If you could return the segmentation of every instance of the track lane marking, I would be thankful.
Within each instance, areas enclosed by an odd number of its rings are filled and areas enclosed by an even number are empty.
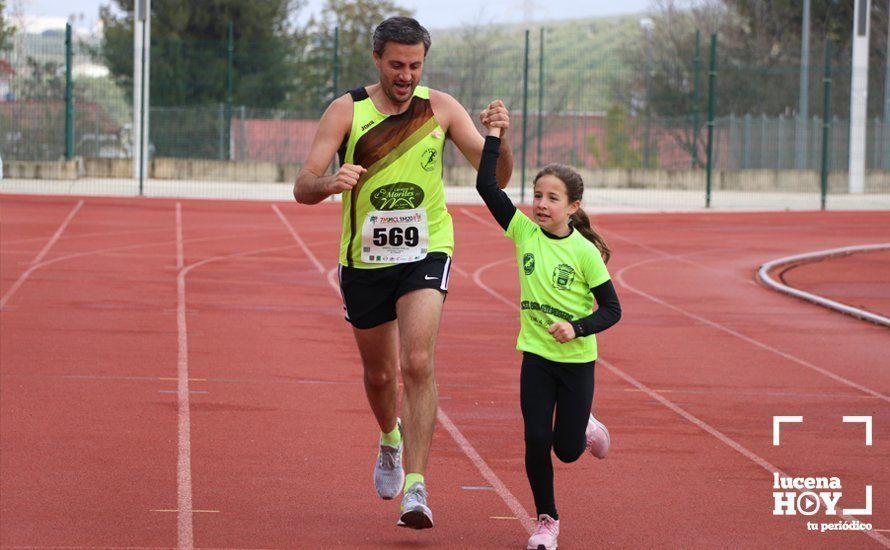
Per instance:
[[[28,269],[19,276],[19,277],[6,293],[0,299],[0,308],[2,308],[35,270],[39,268],[43,259],[55,243],[59,240],[71,221],[78,212],[85,202],[82,198],[73,208],[44,247],[39,251],[37,255],[31,262]]]
[[[770,352],[831,379],[841,384],[846,385],[883,401],[890,402],[890,396],[885,395],[791,354],[780,350],[774,347],[710,319],[693,313],[634,287],[625,281],[624,274],[629,270],[647,264],[670,259],[669,256],[644,260],[628,265],[617,272],[615,278],[617,282],[630,291],[667,308],[722,332],[729,334],[754,346]]]

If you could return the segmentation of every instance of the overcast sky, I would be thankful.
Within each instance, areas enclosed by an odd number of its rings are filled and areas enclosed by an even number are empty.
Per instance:
[[[531,13],[533,21],[595,17],[644,12],[651,0],[428,0],[395,0],[398,4],[413,9],[418,20],[429,28],[455,27],[465,22],[475,21],[500,23],[524,21],[527,3],[532,5]],[[74,14],[77,18],[76,26],[92,27],[98,18],[99,5],[113,3],[109,0],[8,0],[7,11],[19,5],[25,15],[51,17],[65,19]],[[309,0],[302,12],[305,18],[310,13],[317,13],[324,4],[324,0]]]

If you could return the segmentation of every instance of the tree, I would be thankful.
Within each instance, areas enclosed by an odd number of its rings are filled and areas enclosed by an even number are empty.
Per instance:
[[[649,106],[654,114],[664,117],[687,117],[693,109],[692,100],[695,30],[701,31],[700,112],[706,112],[708,48],[710,33],[718,35],[718,93],[717,115],[741,114],[792,115],[798,110],[802,16],[802,3],[798,0],[708,0],[699,2],[688,9],[681,9],[676,0],[659,0],[654,4],[652,40],[653,64],[647,68],[646,41],[642,31],[638,46],[627,50],[626,60],[635,73],[634,95]],[[853,3],[842,0],[811,0],[810,86],[811,107],[817,107],[821,89],[822,52],[827,37],[834,42],[834,92],[840,95],[832,101],[836,113],[842,113],[848,107],[849,75]],[[876,116],[883,93],[883,71],[886,49],[887,1],[872,2],[872,45],[870,64],[878,74],[870,79],[870,113]],[[646,70],[651,71],[648,98],[644,90]]]
[[[759,62],[773,72],[777,69],[786,75],[781,81],[795,93],[798,86],[802,25],[802,0],[723,0],[738,15],[743,25],[735,32],[739,35],[752,36],[761,49]],[[810,32],[811,112],[819,105],[824,46],[828,38],[832,39],[834,72],[833,95],[834,113],[844,117],[848,115],[849,103],[850,75],[849,68],[852,63],[852,38],[855,2],[844,0],[811,0]],[[878,116],[882,110],[884,80],[883,73],[887,51],[888,4],[886,0],[873,0],[871,4],[870,25],[869,65],[871,69],[868,94],[870,116]],[[798,94],[790,93],[784,102],[785,112],[795,111],[798,106]],[[775,102],[773,112],[782,112],[782,102]],[[775,87],[775,82],[766,85]]]
[[[227,74],[228,23],[232,22],[234,30],[233,89],[233,103],[262,107],[278,107],[294,87],[290,76],[295,71],[294,30],[289,21],[301,5],[300,0],[254,0],[248,4],[240,0],[210,0],[202,2],[191,2],[187,0],[153,0],[151,30],[151,72],[150,95],[152,104],[157,106],[204,105],[220,103],[226,100]],[[97,54],[131,97],[133,81],[133,18],[134,0],[114,0],[123,15],[117,17],[107,5],[99,11],[105,33]]]
[[[15,27],[8,23],[5,16],[6,2],[5,0],[0,0],[0,51],[4,51],[9,49],[12,47],[11,40],[16,31]]]
[[[634,143],[634,133],[631,127],[628,114],[623,105],[614,102],[607,110],[604,127],[605,134],[601,140],[594,135],[588,137],[588,149],[594,157],[596,165],[603,168],[640,168],[643,164],[643,156],[640,150],[640,145]],[[657,162],[652,162],[650,158],[650,164],[654,166]]]
[[[25,77],[16,82],[15,91],[16,97],[23,99],[61,99],[65,97],[65,67],[57,61],[41,61],[29,56],[26,61]]]
[[[654,5],[651,41],[652,63],[647,62],[647,39],[641,28],[637,46],[626,49],[625,61],[634,76],[629,95],[631,108],[658,118],[659,125],[667,130],[679,146],[692,153],[693,144],[699,144],[698,158],[702,158],[708,93],[709,40],[712,32],[718,36],[716,117],[744,114],[795,117],[799,109],[800,57],[802,26],[802,2],[795,0],[701,0],[688,7],[688,3],[675,0],[657,0]],[[830,37],[834,44],[832,98],[832,113],[846,118],[849,112],[851,40],[853,3],[840,0],[811,0],[811,25],[809,99],[810,113],[820,113],[822,90],[821,78],[825,40]],[[872,46],[870,64],[872,71],[869,81],[869,116],[878,116],[883,95],[883,81],[886,53],[887,2],[872,2]],[[701,32],[698,105],[693,103],[695,30]],[[698,126],[693,128],[693,114],[698,111]]]
[[[520,105],[522,86],[522,71],[517,71],[514,59],[508,64],[496,64],[496,44],[507,41],[504,27],[478,18],[473,22],[463,24],[456,30],[434,41],[427,60],[424,78],[437,88],[450,94],[467,109],[474,112],[485,107],[495,98],[501,99],[515,110],[519,110],[515,106]]]
[[[297,74],[296,90],[289,102],[289,106],[305,112],[320,111],[335,97],[352,88],[374,82],[378,77],[372,58],[372,44],[373,32],[379,23],[391,16],[412,16],[411,11],[399,6],[393,0],[327,0],[320,17],[311,19],[302,33],[302,55],[299,62],[300,69]],[[338,29],[338,90],[333,90],[334,28]]]

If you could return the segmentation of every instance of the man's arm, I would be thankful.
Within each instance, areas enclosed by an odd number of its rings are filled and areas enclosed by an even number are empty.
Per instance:
[[[366,170],[359,165],[345,164],[332,176],[324,176],[338,148],[350,130],[353,111],[353,101],[349,95],[345,95],[332,102],[323,115],[306,160],[297,177],[294,188],[294,196],[298,203],[315,204],[330,196],[353,188]]]
[[[460,104],[451,95],[438,91],[430,90],[431,105],[438,120],[446,125],[445,131],[468,161],[478,170],[484,143],[484,139],[474,125],[471,118]],[[506,135],[506,130],[509,125],[509,116],[507,110],[499,100],[491,104],[483,113],[487,115],[485,120],[500,121],[505,123],[496,170],[498,185],[502,190],[507,184],[512,174],[513,156]]]

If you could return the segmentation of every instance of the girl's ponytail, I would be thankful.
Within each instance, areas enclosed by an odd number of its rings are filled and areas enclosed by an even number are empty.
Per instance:
[[[602,236],[591,226],[589,218],[583,208],[579,208],[571,217],[573,227],[581,233],[586,238],[594,244],[599,251],[605,263],[609,261],[611,255],[611,251]]]

